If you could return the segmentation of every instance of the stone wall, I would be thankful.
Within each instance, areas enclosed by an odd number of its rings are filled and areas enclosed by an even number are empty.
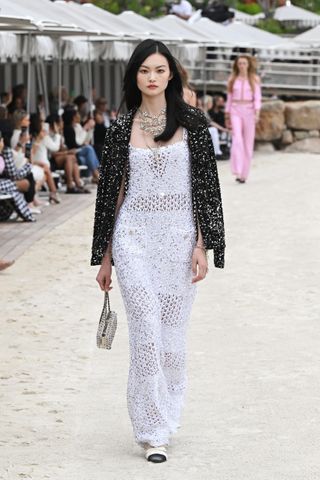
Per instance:
[[[256,150],[265,151],[271,151],[276,148],[281,149],[287,152],[301,152],[320,153],[320,100],[315,100],[292,102],[284,102],[280,100],[269,101],[263,102],[261,112],[260,120],[257,126],[256,133]]]

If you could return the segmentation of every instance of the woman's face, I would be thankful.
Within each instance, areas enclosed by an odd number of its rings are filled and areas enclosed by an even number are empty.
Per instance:
[[[139,68],[137,74],[137,85],[142,94],[150,97],[154,97],[163,93],[166,89],[169,81],[172,77],[167,59],[162,54],[156,53],[146,58]]]
[[[243,57],[240,57],[237,61],[237,65],[240,73],[246,73],[248,71],[249,63],[247,59]]]

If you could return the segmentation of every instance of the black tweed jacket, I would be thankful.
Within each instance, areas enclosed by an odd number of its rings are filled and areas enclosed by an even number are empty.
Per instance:
[[[213,145],[204,115],[192,107],[188,107],[187,113],[196,110],[199,114],[199,126],[193,130],[188,130],[188,141],[191,163],[193,214],[196,227],[199,223],[203,238],[204,244],[207,250],[214,249],[214,265],[219,268],[224,268],[224,256],[225,244],[223,214],[219,181]],[[115,209],[123,176],[125,173],[125,195],[128,189],[130,178],[129,161],[129,145],[132,123],[135,111],[131,110],[117,119],[107,131],[100,169],[100,177],[97,191],[92,248],[91,265],[100,265],[112,235],[115,219]]]

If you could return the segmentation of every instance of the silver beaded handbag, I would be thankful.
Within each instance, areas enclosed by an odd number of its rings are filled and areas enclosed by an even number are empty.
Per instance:
[[[104,303],[98,327],[96,338],[98,348],[111,349],[112,342],[115,335],[116,330],[117,326],[117,316],[116,312],[110,310],[110,303],[109,296],[108,292],[105,292]]]

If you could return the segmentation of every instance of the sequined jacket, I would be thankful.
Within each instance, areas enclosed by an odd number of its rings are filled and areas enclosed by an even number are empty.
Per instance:
[[[224,268],[224,256],[225,244],[223,214],[219,181],[213,145],[204,115],[192,107],[187,108],[199,113],[199,124],[195,130],[188,130],[188,140],[191,162],[191,175],[193,214],[198,237],[198,222],[202,235],[204,244],[207,250],[214,249],[214,265],[219,268]],[[133,119],[135,111],[131,110],[117,119],[107,131],[103,151],[100,169],[100,177],[97,191],[92,248],[91,265],[100,265],[111,238],[115,221],[115,210],[124,173],[125,175],[124,195],[127,191],[130,179],[129,161],[129,144]]]

